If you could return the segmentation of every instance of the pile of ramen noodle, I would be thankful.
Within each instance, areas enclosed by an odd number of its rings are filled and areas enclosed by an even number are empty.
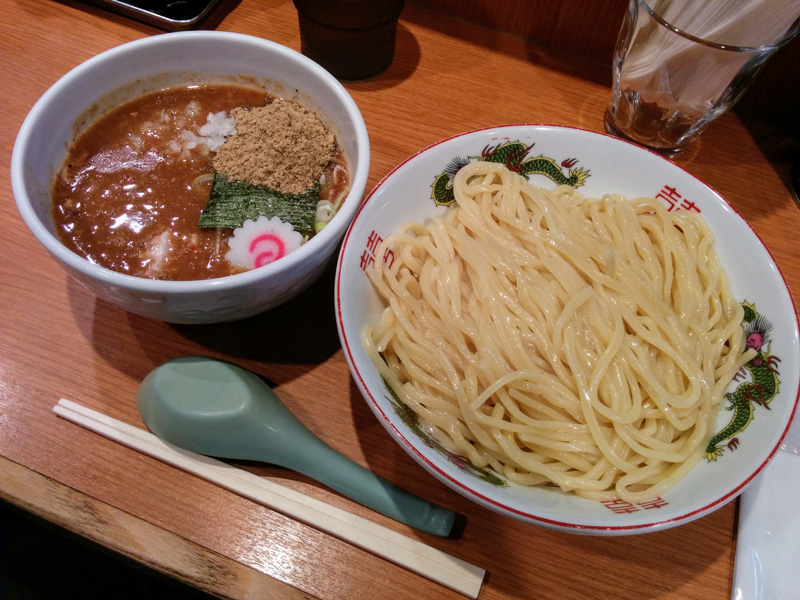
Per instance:
[[[362,331],[362,341],[378,370],[400,400],[417,415],[421,427],[447,449],[520,485],[549,484],[590,499],[642,502],[655,498],[681,478],[701,459],[727,383],[750,355],[743,348],[742,307],[731,295],[730,285],[714,251],[712,233],[698,212],[668,210],[652,197],[629,200],[615,194],[592,200],[565,186],[547,191],[497,163],[477,161],[463,167],[454,178],[455,207],[424,223],[408,223],[382,241],[378,256],[391,249],[393,262],[376,261],[367,272],[385,306],[379,321]]]

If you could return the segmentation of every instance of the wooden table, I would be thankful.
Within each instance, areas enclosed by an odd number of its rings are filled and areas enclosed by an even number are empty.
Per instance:
[[[127,314],[97,299],[69,278],[28,232],[15,208],[8,175],[12,146],[19,126],[36,99],[64,72],[103,50],[159,31],[75,2],[10,0],[0,21],[0,108],[2,188],[0,278],[0,497],[168,574],[226,598],[459,598],[455,593],[309,527],[56,417],[51,408],[62,396],[142,428],[134,397],[143,375],[165,360],[193,353],[225,357],[276,382],[278,394],[308,427],[338,450],[415,493],[468,516],[464,537],[453,542],[419,533],[354,504],[299,475],[253,464],[246,468],[385,525],[487,569],[480,598],[488,600],[519,598],[640,598],[721,600],[731,597],[737,503],[732,503],[693,523],[659,533],[613,538],[576,536],[526,525],[476,506],[431,477],[395,444],[370,412],[351,379],[338,340],[333,315],[333,270],[293,303],[246,322],[204,327],[175,326]],[[389,170],[411,153],[442,138],[477,127],[522,122],[563,124],[601,131],[610,82],[609,67],[550,53],[520,40],[409,4],[402,15],[394,63],[386,73],[371,81],[346,84],[364,114],[373,147],[369,189]],[[800,298],[800,260],[797,249],[800,213],[787,187],[789,141],[728,114],[710,127],[698,144],[676,161],[724,195],[765,241],[795,295]],[[300,49],[296,12],[290,0],[243,0],[224,5],[215,28],[257,35]]]

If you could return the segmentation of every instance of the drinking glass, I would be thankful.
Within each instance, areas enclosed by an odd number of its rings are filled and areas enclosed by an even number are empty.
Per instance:
[[[613,96],[605,115],[606,130],[616,136],[626,138],[669,156],[678,154],[700,135],[710,122],[731,108],[741,97],[769,58],[800,31],[800,9],[796,0],[671,0],[630,0],[613,57]]]

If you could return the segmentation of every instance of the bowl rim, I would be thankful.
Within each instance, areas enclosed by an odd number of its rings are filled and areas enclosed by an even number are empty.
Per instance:
[[[83,61],[63,75],[42,94],[27,114],[18,132],[13,148],[10,168],[13,193],[18,210],[28,228],[44,247],[56,258],[84,276],[137,293],[148,294],[190,295],[213,290],[229,290],[291,272],[317,252],[317,246],[323,247],[342,234],[360,206],[368,178],[370,161],[370,143],[364,119],[353,97],[336,78],[317,63],[299,52],[273,41],[246,34],[207,30],[162,33],[118,45]],[[302,66],[332,90],[345,109],[354,129],[355,145],[359,150],[356,164],[351,167],[350,190],[336,214],[342,217],[335,226],[326,226],[298,249],[279,260],[259,268],[227,276],[210,279],[177,281],[149,279],[117,272],[92,262],[68,249],[42,221],[35,210],[25,183],[25,157],[30,153],[31,133],[37,125],[42,114],[49,110],[52,103],[75,80],[97,68],[111,64],[121,56],[149,47],[178,45],[204,39],[211,43],[219,42],[261,47],[266,53],[279,55]],[[100,95],[88,98],[86,111],[97,100]],[[153,74],[152,78],[171,71],[167,65],[164,70]]]
[[[359,217],[390,177],[412,160],[434,148],[456,139],[488,131],[495,131],[500,135],[519,128],[571,131],[609,139],[615,143],[626,144],[656,157],[679,169],[700,185],[706,188],[737,218],[748,228],[770,258],[791,303],[795,335],[800,327],[800,316],[791,291],[770,250],[748,222],[713,188],[678,164],[658,153],[629,141],[606,133],[573,126],[542,123],[522,122],[476,128],[441,139],[417,151],[400,162],[377,183],[363,201],[347,230],[338,256],[335,278],[335,297],[337,328],[349,370],[362,396],[372,411],[380,414],[379,421],[401,447],[431,474],[468,498],[485,507],[525,522],[572,533],[595,535],[622,535],[648,533],[690,522],[719,508],[740,494],[765,468],[780,449],[785,438],[800,408],[800,379],[794,394],[790,416],[775,445],[754,471],[733,489],[722,496],[695,508],[667,518],[652,520],[645,523],[617,525],[582,524],[538,515],[523,511],[488,497],[443,470],[422,453],[406,433],[400,431],[371,393],[356,362],[351,343],[356,343],[347,336],[343,319],[346,311],[342,309],[342,270],[351,235],[360,222]]]

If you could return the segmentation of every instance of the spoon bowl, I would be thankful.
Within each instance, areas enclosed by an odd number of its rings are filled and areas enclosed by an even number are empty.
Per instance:
[[[200,454],[222,458],[259,461],[281,466],[304,474],[356,501],[398,521],[426,532],[441,536],[451,535],[455,519],[454,513],[426,501],[380,477],[331,448],[305,427],[286,407],[270,387],[256,374],[229,363],[205,357],[185,357],[168,362],[150,372],[141,383],[137,397],[138,410],[147,427],[160,438],[178,447]]]

